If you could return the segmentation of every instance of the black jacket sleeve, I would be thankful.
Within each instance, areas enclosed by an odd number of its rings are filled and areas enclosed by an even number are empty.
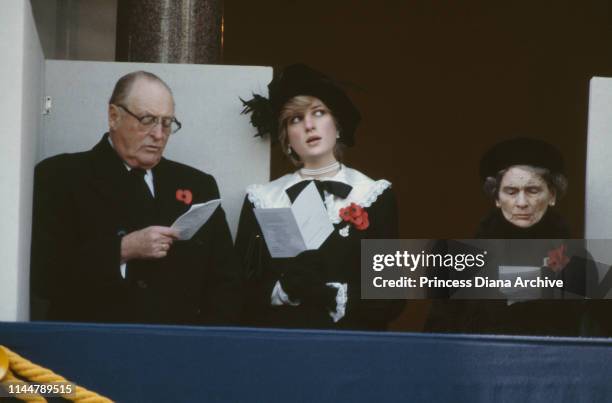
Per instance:
[[[86,294],[84,287],[92,285],[97,289],[111,289],[122,286],[122,279],[120,273],[120,236],[115,232],[100,231],[89,235],[86,239],[74,229],[78,227],[74,221],[77,217],[73,213],[78,207],[78,203],[67,179],[66,171],[71,167],[59,159],[50,159],[39,164],[35,170],[32,233],[30,286],[31,290],[31,316],[33,320],[46,319],[72,320],[70,312],[79,307],[70,308],[70,300],[74,301],[81,294]]]
[[[361,299],[361,285],[360,276],[355,278],[348,285],[349,301],[347,307],[347,320],[357,323],[359,328],[376,329],[384,329],[390,321],[397,317],[403,309],[405,304],[405,300],[371,300]],[[367,234],[367,239],[397,239],[399,235],[398,226],[398,213],[395,195],[391,188],[387,188],[367,210],[370,223]],[[353,263],[358,266],[360,274],[360,261]]]
[[[254,214],[254,205],[245,197],[241,211],[235,245],[235,250],[243,271],[243,276],[245,280],[245,306],[242,323],[249,325],[258,325],[258,316],[269,306],[271,293],[276,279],[269,270],[271,259],[260,228]]]

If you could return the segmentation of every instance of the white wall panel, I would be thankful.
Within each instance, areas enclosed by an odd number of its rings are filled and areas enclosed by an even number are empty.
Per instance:
[[[587,151],[585,222],[585,237],[591,239],[612,239],[612,78],[593,77],[590,84],[588,134]],[[600,268],[600,274],[604,274],[606,269],[612,264],[612,251],[609,247],[610,242],[590,241],[588,248],[595,259],[603,264]]]
[[[2,63],[0,63],[0,90],[3,95],[0,100],[0,187],[3,192],[0,202],[0,220],[2,224],[0,232],[0,320],[25,320],[28,316],[29,253],[30,247],[33,168],[36,160],[37,138],[39,133],[43,84],[44,59],[28,0],[13,0],[3,3],[0,15],[0,49],[2,53]]]

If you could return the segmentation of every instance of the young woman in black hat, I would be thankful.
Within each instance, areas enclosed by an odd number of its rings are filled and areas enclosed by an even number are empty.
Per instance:
[[[341,164],[342,149],[354,145],[354,133],[360,120],[360,114],[343,90],[327,76],[304,65],[291,65],[276,76],[269,85],[269,99],[256,95],[252,100],[245,102],[245,112],[251,113],[251,121],[261,135],[268,133],[278,138],[282,151],[300,169],[266,184],[249,186],[241,215],[236,242],[236,249],[247,271],[248,291],[245,324],[259,326],[316,328],[384,329],[389,321],[401,311],[401,304],[391,301],[369,301],[360,299],[360,240],[367,238],[396,238],[398,233],[396,205],[390,182],[383,180],[373,180],[360,172]],[[317,187],[329,217],[334,226],[334,231],[318,250],[304,252],[294,258],[271,258],[254,215],[253,208],[268,208],[289,207],[302,190],[313,181]]]
[[[485,153],[480,163],[480,174],[484,190],[494,203],[494,208],[482,219],[475,238],[500,240],[490,246],[499,250],[489,250],[490,257],[499,259],[503,265],[540,268],[540,276],[563,281],[564,286],[560,289],[543,291],[543,299],[578,298],[586,296],[589,289],[593,290],[597,282],[597,272],[582,244],[577,241],[565,242],[570,236],[568,225],[555,208],[556,203],[564,194],[567,188],[563,159],[560,153],[554,146],[539,140],[528,138],[514,138],[497,144]],[[587,333],[591,325],[583,301],[540,300],[517,302],[483,300],[477,301],[456,300],[452,302],[440,301],[434,302],[426,328],[430,331],[446,331],[492,333],[578,336]],[[525,243],[504,242],[505,239],[551,240]],[[486,273],[493,278],[498,273]],[[506,297],[500,293],[500,298]]]

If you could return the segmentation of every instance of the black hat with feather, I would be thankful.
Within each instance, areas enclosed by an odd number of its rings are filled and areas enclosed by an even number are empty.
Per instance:
[[[256,94],[248,101],[241,100],[245,107],[242,113],[251,113],[251,123],[257,130],[256,136],[262,136],[268,133],[272,133],[272,141],[277,140],[279,118],[283,106],[292,98],[296,96],[312,96],[318,98],[330,109],[340,126],[340,136],[339,141],[348,146],[352,146],[354,142],[354,134],[362,116],[350,99],[337,83],[325,75],[303,64],[295,64],[286,67],[280,73],[276,74],[268,86],[269,98]]]

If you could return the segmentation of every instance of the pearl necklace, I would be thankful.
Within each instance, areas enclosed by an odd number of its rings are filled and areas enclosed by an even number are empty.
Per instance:
[[[313,169],[301,168],[299,173],[303,176],[318,176],[332,172],[339,169],[340,168],[340,164],[337,160],[331,164],[317,169]]]

